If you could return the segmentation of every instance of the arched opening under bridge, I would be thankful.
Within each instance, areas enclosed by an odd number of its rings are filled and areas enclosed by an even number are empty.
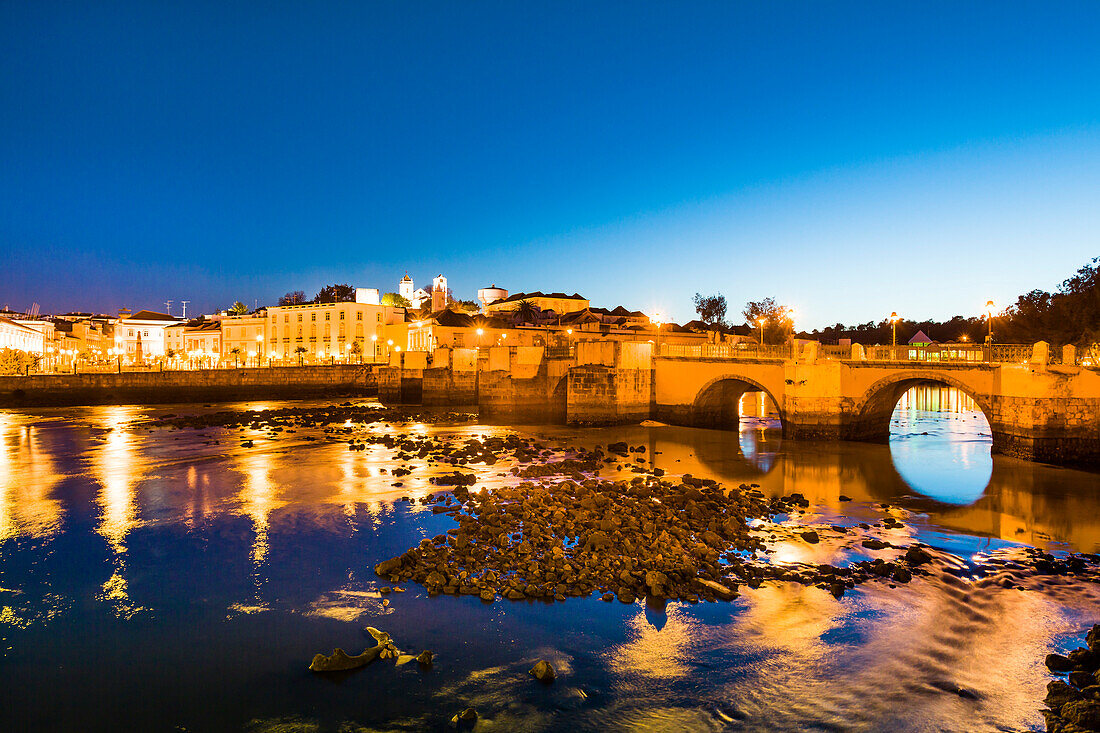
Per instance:
[[[867,399],[860,413],[864,430],[882,430],[885,435],[873,434],[870,438],[888,441],[891,460],[899,475],[913,491],[945,503],[965,505],[975,502],[985,492],[992,474],[992,431],[986,407],[957,380],[922,377],[902,378],[883,385]],[[882,419],[888,409],[885,425]]]
[[[711,380],[699,390],[692,407],[692,425],[698,427],[737,431],[742,454],[750,461],[768,470],[773,459],[784,424],[781,408],[767,388],[754,380],[736,375],[727,375]]]

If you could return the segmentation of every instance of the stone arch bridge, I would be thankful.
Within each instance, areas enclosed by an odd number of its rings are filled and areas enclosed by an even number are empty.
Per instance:
[[[1045,342],[1031,347],[1004,347],[991,358],[941,354],[934,360],[891,352],[890,358],[869,358],[861,346],[841,351],[812,342],[801,342],[795,352],[769,347],[735,351],[721,347],[662,348],[656,357],[651,342],[581,342],[566,353],[544,352],[541,347],[494,347],[483,354],[442,349],[433,355],[406,354],[378,374],[382,401],[404,401],[410,379],[417,399],[425,404],[477,404],[483,417],[489,421],[588,424],[626,423],[652,419],[678,425],[714,428],[737,428],[740,397],[749,392],[765,392],[777,405],[785,437],[796,439],[886,441],[891,415],[901,395],[915,384],[933,383],[955,387],[974,398],[991,426],[994,452],[1050,463],[1100,465],[1100,372],[1067,360],[1068,366],[1051,363]],[[411,369],[409,358],[419,360]]]
[[[808,358],[792,359],[737,359],[682,356],[654,358],[654,418],[666,422],[700,427],[737,428],[739,399],[747,392],[764,392],[776,403],[785,437],[800,439],[887,441],[891,416],[901,396],[914,385],[929,383],[955,387],[973,398],[990,425],[994,452],[1054,463],[1100,464],[1100,373],[1081,367],[1062,367],[1039,361],[1020,363],[935,363]]]

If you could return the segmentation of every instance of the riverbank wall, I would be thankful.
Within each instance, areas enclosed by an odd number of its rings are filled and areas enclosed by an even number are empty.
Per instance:
[[[0,377],[0,407],[41,407],[109,404],[139,404],[217,402],[256,399],[294,399],[334,396],[373,396],[378,394],[378,367],[371,365],[316,365],[312,366],[271,367],[207,370],[95,373],[72,375],[44,375]]]

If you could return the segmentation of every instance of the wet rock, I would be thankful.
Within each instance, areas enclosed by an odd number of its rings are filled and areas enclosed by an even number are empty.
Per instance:
[[[932,562],[932,556],[926,551],[918,545],[910,545],[907,549],[903,559],[910,565],[917,566]]]
[[[453,716],[451,720],[451,726],[455,728],[464,729],[471,729],[476,725],[478,718],[478,712],[472,707],[468,707]]]
[[[897,566],[891,578],[896,582],[901,583],[909,583],[912,579],[912,573],[906,568],[901,566]]]
[[[1054,653],[1046,655],[1045,662],[1046,666],[1053,672],[1062,673],[1073,671],[1075,666],[1071,660],[1065,656]]]
[[[432,652],[428,650],[424,650],[416,658],[416,660],[421,667],[432,667],[434,656]]]
[[[1044,700],[1045,704],[1056,712],[1060,711],[1062,706],[1069,702],[1081,699],[1082,696],[1080,692],[1061,680],[1055,680],[1048,683],[1046,696]]]
[[[717,597],[723,600],[731,600],[739,595],[734,591],[718,582],[702,578],[695,578],[694,582],[703,588],[710,591]]]
[[[555,671],[551,664],[545,660],[539,660],[529,672],[536,679],[545,684],[551,684],[555,679]]]
[[[1095,731],[1100,730],[1100,702],[1093,700],[1079,700],[1069,702],[1062,706],[1060,713],[1061,718],[1086,731]]]
[[[335,648],[332,655],[326,656],[322,654],[315,655],[309,667],[310,671],[321,673],[343,671],[358,668],[370,663],[379,657],[384,647],[380,645],[365,650],[362,654],[353,656],[349,655],[340,648]]]
[[[873,538],[862,540],[862,546],[868,549],[875,550],[879,550],[884,549],[890,546],[889,543]]]
[[[847,496],[842,494],[843,495],[839,495],[838,500],[841,502],[851,502],[852,500],[851,498]]]
[[[804,531],[800,533],[802,539],[808,543],[813,544],[818,543],[820,539],[818,533],[815,531],[812,530],[808,531]]]

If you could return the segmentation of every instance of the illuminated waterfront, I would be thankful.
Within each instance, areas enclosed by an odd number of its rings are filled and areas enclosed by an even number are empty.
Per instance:
[[[202,411],[189,408],[102,407],[0,414],[0,671],[5,679],[3,709],[17,731],[42,728],[175,730],[416,730],[441,728],[453,712],[472,704],[494,730],[798,730],[816,727],[875,730],[1040,728],[1046,652],[1070,645],[1100,609],[1097,591],[1064,578],[1029,593],[962,580],[924,579],[899,587],[864,585],[838,600],[819,588],[783,583],[748,589],[733,604],[604,604],[596,596],[552,604],[428,596],[413,583],[406,593],[382,596],[374,564],[452,526],[451,519],[396,499],[436,492],[427,477],[448,470],[376,445],[350,452],[344,442],[306,441],[304,430],[273,435],[268,431],[146,429],[142,424],[152,414]],[[804,494],[812,505],[799,522],[872,523],[889,514],[903,522],[890,537],[901,544],[914,538],[956,554],[963,569],[970,556],[1024,543],[1053,549],[1100,550],[1100,476],[989,455],[989,429],[975,406],[954,390],[919,387],[905,395],[894,414],[890,445],[783,442],[758,395],[746,395],[740,433],[660,426],[589,429],[542,427],[513,429],[552,446],[630,442],[666,472],[716,478],[726,484],[757,483],[768,495]],[[305,670],[312,655],[339,646],[354,652],[366,645],[366,625],[386,629],[408,649],[430,648],[437,656],[433,672],[378,664],[332,681]],[[863,553],[841,540],[777,543],[778,562],[829,562]],[[448,436],[501,434],[512,428],[413,424],[373,426],[377,430]],[[553,661],[560,678],[551,689],[527,685],[526,671],[539,656]],[[476,467],[481,487],[516,482],[503,464]],[[394,468],[414,466],[395,488]]]

